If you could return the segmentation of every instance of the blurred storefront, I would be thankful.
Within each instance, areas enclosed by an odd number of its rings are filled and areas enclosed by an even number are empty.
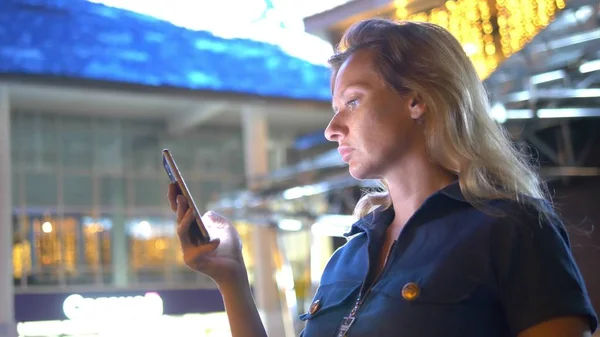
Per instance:
[[[14,274],[12,282],[0,282],[0,336],[11,335],[13,302],[21,336],[100,334],[118,336],[119,324],[89,324],[65,316],[60,306],[68,296],[78,294],[95,302],[129,303],[122,296],[143,296],[148,291],[161,295],[165,313],[155,320],[128,325],[152,333],[124,332],[120,335],[193,335],[220,336],[226,334],[220,299],[211,280],[184,266],[175,232],[174,216],[166,200],[167,177],[161,164],[161,149],[170,148],[201,210],[223,192],[245,188],[255,176],[286,165],[292,141],[299,134],[314,131],[330,119],[328,68],[288,53],[278,45],[252,40],[223,38],[205,31],[193,31],[152,17],[83,0],[65,1],[18,0],[0,3],[0,23],[5,33],[0,36],[0,134],[8,136],[1,151],[0,185],[10,187],[0,192],[0,223],[6,223],[3,246],[7,248],[0,266],[6,275]],[[284,335],[279,300],[267,282],[272,270],[260,256],[276,257],[279,279],[290,279],[287,259],[278,249],[276,238],[261,233],[254,221],[240,221],[236,224],[244,242],[244,252],[258,303],[273,335]],[[194,301],[198,307],[182,306],[182,296]],[[283,306],[296,301],[289,295]],[[289,289],[280,289],[289,294],[295,289],[288,283]],[[173,302],[171,294],[177,292],[179,297]],[[26,316],[39,310],[40,316]]]
[[[187,272],[179,253],[173,216],[165,201],[166,178],[159,161],[161,147],[169,148],[176,154],[198,153],[215,151],[213,141],[227,137],[233,145],[225,158],[211,154],[202,154],[195,156],[179,156],[178,161],[187,174],[189,185],[202,205],[215,194],[240,183],[243,169],[237,162],[243,161],[240,140],[229,134],[206,133],[175,139],[160,134],[163,124],[159,122],[127,119],[61,115],[16,111],[12,114],[13,158],[12,172],[15,244],[13,250],[13,261],[17,284],[28,287],[35,286],[71,284],[110,284],[120,276],[114,268],[115,258],[125,265],[126,277],[139,283],[195,280],[195,275]],[[117,246],[124,241],[127,251],[120,251]]]

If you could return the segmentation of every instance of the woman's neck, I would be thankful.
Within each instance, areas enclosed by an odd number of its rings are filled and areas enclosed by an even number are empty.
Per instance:
[[[452,183],[457,179],[455,176],[438,166],[430,162],[426,155],[421,155],[406,160],[401,164],[396,166],[392,172],[384,177],[389,189],[390,196],[395,213],[395,219],[391,225],[400,229],[416,211],[430,195]]]

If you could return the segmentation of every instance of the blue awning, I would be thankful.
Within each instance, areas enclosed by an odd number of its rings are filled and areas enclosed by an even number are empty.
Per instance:
[[[124,10],[93,3],[83,0],[2,0],[0,4],[0,74],[23,74],[130,83],[151,86],[160,86],[308,100],[330,100],[329,71],[325,66],[313,64],[299,58],[288,55],[278,46],[262,42],[242,39],[226,39],[215,36],[209,32],[189,30],[155,18]]]

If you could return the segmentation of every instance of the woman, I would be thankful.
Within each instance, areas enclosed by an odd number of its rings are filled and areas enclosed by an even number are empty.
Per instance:
[[[338,149],[355,179],[380,179],[385,192],[367,195],[358,203],[355,213],[361,218],[352,228],[349,241],[333,255],[324,272],[311,309],[300,318],[307,322],[304,337],[327,336],[480,337],[510,336],[527,337],[588,337],[598,324],[583,282],[571,254],[567,237],[547,198],[542,183],[522,155],[513,148],[508,137],[490,117],[486,93],[472,65],[457,40],[445,30],[432,24],[373,19],[357,23],[347,31],[330,62],[333,68],[332,89],[334,115],[325,132],[327,139],[338,143]],[[192,218],[182,197],[176,197],[176,189],[171,187],[169,196],[177,217],[185,260],[190,267],[213,277],[222,293],[233,336],[266,336],[251,296],[237,234],[226,219],[209,211],[205,217],[216,240],[204,246],[193,247],[185,237]]]

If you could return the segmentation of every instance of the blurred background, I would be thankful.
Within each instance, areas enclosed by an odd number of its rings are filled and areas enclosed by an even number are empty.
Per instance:
[[[489,90],[493,117],[510,131],[517,145],[532,149],[570,230],[573,249],[597,311],[600,307],[600,237],[595,227],[600,220],[600,144],[596,138],[600,124],[600,5],[598,0],[309,0],[168,1],[102,0],[1,0],[0,5],[0,299],[0,336],[29,336],[229,336],[229,331],[220,295],[211,279],[188,270],[181,259],[173,215],[166,200],[168,180],[162,167],[161,149],[170,148],[200,208],[217,210],[233,220],[244,241],[244,253],[255,297],[270,336],[297,336],[304,325],[296,317],[308,310],[322,271],[332,252],[345,242],[342,234],[352,225],[351,211],[363,190],[373,183],[352,180],[334,146],[325,140],[322,133],[331,116],[327,60],[346,27],[359,20],[374,17],[428,21],[446,27],[459,39]]]

